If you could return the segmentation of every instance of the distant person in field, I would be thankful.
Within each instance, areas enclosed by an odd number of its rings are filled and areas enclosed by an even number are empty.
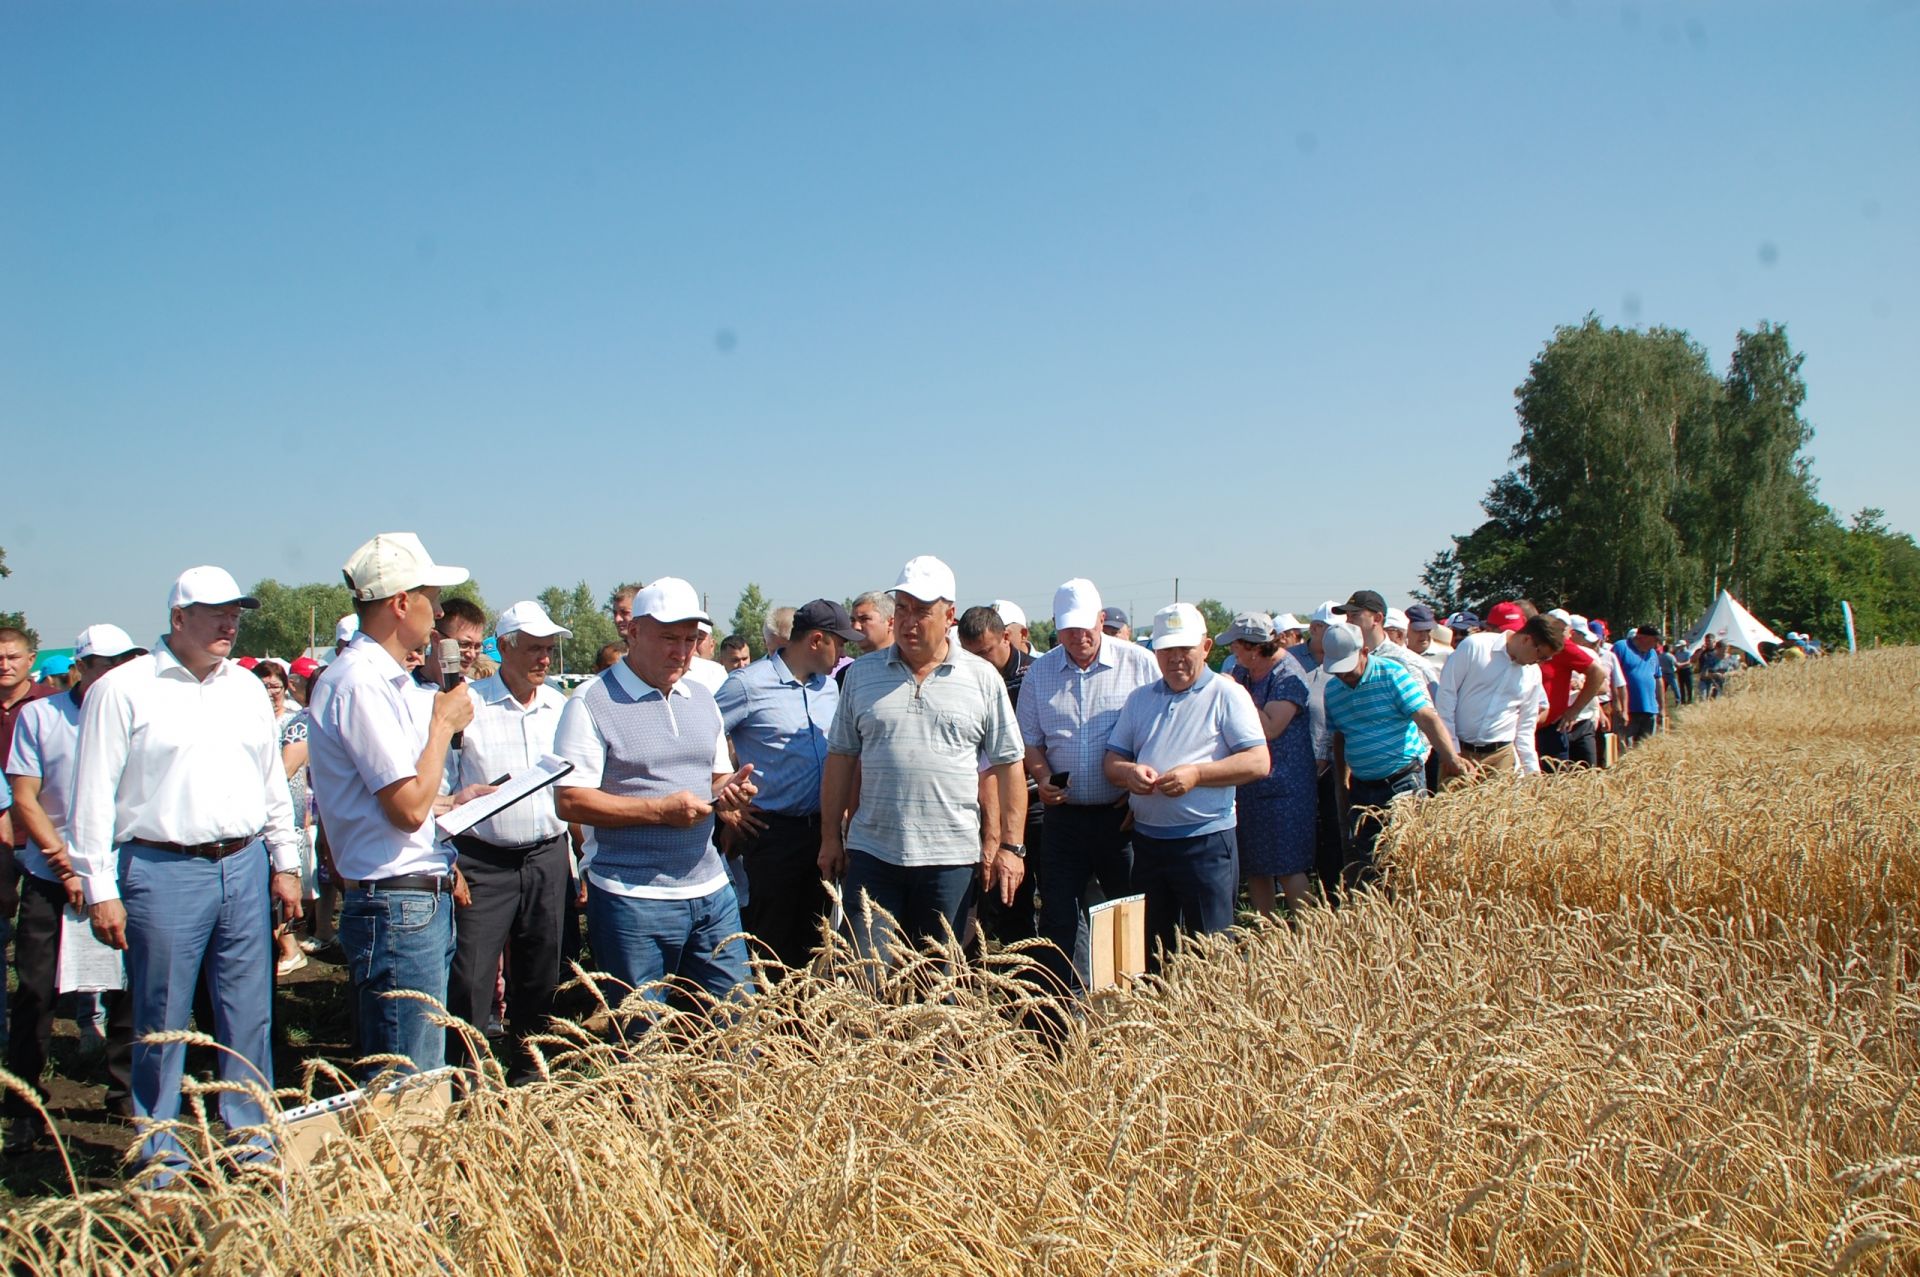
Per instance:
[[[1661,632],[1654,626],[1639,626],[1631,638],[1618,640],[1612,648],[1626,678],[1628,719],[1623,744],[1633,746],[1653,734],[1662,721],[1665,711],[1665,691],[1661,673],[1659,651]]]
[[[769,610],[763,624],[763,647],[765,654],[770,656],[778,653],[790,639],[796,608],[789,606],[778,606]]]
[[[1181,929],[1200,934],[1216,933],[1232,927],[1240,876],[1236,821],[1236,788],[1268,776],[1271,761],[1266,728],[1247,690],[1206,665],[1212,642],[1203,616],[1190,604],[1176,603],[1155,614],[1151,648],[1162,677],[1130,694],[1109,738],[1103,768],[1107,781],[1127,791],[1134,821],[1134,887],[1145,895],[1149,964],[1155,970],[1171,955]]]
[[[1027,656],[1032,655],[1030,629],[1024,610],[1010,600],[997,599],[990,605],[1004,624],[1008,640],[1014,649]]]
[[[1233,677],[1251,695],[1265,735],[1271,760],[1267,775],[1237,788],[1237,846],[1252,905],[1267,916],[1275,914],[1279,892],[1292,910],[1307,906],[1315,854],[1317,770],[1313,750],[1307,675],[1283,648],[1282,635],[1265,613],[1237,614],[1225,635],[1238,662]]]
[[[751,663],[753,659],[749,642],[746,638],[736,633],[728,635],[719,645],[718,661],[729,673],[744,668]]]
[[[1427,793],[1423,764],[1427,743],[1438,756],[1441,779],[1464,775],[1467,771],[1421,680],[1398,661],[1376,658],[1367,652],[1362,632],[1353,625],[1330,626],[1321,640],[1329,679],[1325,689],[1326,716],[1332,739],[1336,794],[1342,815],[1346,854],[1342,878],[1349,891],[1378,880],[1373,851],[1388,808],[1395,802]]]
[[[1110,607],[1103,610],[1102,627],[1104,633],[1123,642],[1133,643],[1133,635],[1128,614],[1125,610],[1117,607]]]
[[[1416,603],[1408,607],[1405,614],[1408,622],[1406,645],[1429,669],[1429,686],[1436,684],[1447,660],[1453,653],[1452,638],[1445,627],[1439,624],[1431,607]]]

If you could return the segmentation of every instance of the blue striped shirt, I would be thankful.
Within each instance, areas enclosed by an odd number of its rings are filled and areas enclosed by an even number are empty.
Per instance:
[[[1424,757],[1425,738],[1412,716],[1433,705],[1422,681],[1397,660],[1369,658],[1358,684],[1351,688],[1337,676],[1329,677],[1323,689],[1328,730],[1344,735],[1344,759],[1356,778],[1363,780],[1383,780]]]
[[[1103,765],[1108,741],[1125,703],[1132,692],[1161,678],[1153,654],[1139,645],[1103,635],[1099,650],[1085,671],[1075,665],[1061,646],[1039,656],[1027,670],[1015,711],[1024,745],[1043,748],[1050,773],[1068,772],[1067,801],[1069,805],[1111,805],[1121,797],[1123,792],[1105,779]]]

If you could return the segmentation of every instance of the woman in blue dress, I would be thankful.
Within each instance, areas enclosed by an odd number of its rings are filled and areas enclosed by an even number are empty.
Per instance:
[[[1317,777],[1307,705],[1310,697],[1305,673],[1296,659],[1283,648],[1269,615],[1245,612],[1236,617],[1226,636],[1236,662],[1232,677],[1250,692],[1268,738],[1272,764],[1267,778],[1236,788],[1240,864],[1253,906],[1269,916],[1275,912],[1278,895],[1283,893],[1290,911],[1308,906],[1316,836]]]

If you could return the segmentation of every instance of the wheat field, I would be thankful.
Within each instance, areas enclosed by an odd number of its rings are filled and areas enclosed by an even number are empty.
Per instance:
[[[569,1031],[548,1043],[551,1080],[512,1091],[486,1084],[402,1159],[379,1133],[301,1176],[206,1164],[196,1190],[146,1197],[119,1191],[40,1201],[0,1221],[0,1249],[12,1271],[368,1274],[671,1273],[1888,1273],[1920,1271],[1920,1010],[1915,997],[1920,809],[1920,652],[1888,651],[1760,673],[1609,773],[1462,791],[1433,800],[1389,835],[1396,893],[1288,926],[1264,926],[1195,946],[1156,982],[1093,1000],[1056,1040],[1026,1031],[1017,957],[971,975],[930,959],[872,984],[831,974],[792,977],[722,1025],[679,1016],[621,1046]]]

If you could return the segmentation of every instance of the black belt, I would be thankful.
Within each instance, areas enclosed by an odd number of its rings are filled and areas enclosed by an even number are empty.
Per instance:
[[[771,823],[794,824],[817,826],[821,823],[821,814],[817,812],[803,815],[793,815],[756,809],[749,814]]]
[[[1385,777],[1374,780],[1355,777],[1360,783],[1377,784],[1389,784],[1422,769],[1424,765],[1424,759],[1417,758],[1395,772]]]
[[[403,875],[378,879],[355,881],[343,881],[342,887],[349,890],[386,891],[418,891],[439,894],[452,892],[454,881],[453,876],[429,875]]]
[[[1460,748],[1464,751],[1480,754],[1486,754],[1513,747],[1513,741],[1495,744],[1474,744],[1470,743],[1462,744]]]
[[[554,844],[565,837],[564,832],[550,838],[530,843],[510,846],[495,844],[471,835],[457,835],[450,840],[458,851],[483,857],[492,856],[524,856]]]
[[[131,840],[166,852],[213,861],[218,861],[241,851],[260,839],[262,835],[258,833],[225,840],[191,845],[136,838]]]

